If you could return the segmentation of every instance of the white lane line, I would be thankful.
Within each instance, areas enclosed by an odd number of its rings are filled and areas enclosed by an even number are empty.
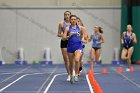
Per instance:
[[[14,73],[0,73],[0,75],[4,75],[11,74],[16,74]]]
[[[84,66],[83,67],[86,77],[87,82],[89,86],[89,88],[91,93],[94,93],[93,89],[90,82],[87,74],[88,74]],[[99,74],[101,73],[97,73],[95,74]]]
[[[56,71],[57,67],[55,67],[51,74],[49,76],[42,85],[38,90],[36,93],[40,93],[41,90],[51,77],[55,71]]]
[[[35,93],[37,91],[4,91],[4,93]],[[49,91],[49,93],[71,93],[73,92],[71,91]],[[73,93],[89,93],[89,91],[74,91]],[[42,93],[43,93],[43,91],[39,92]]]
[[[31,74],[36,73],[45,74],[49,74],[53,71],[49,72],[41,72],[43,73],[39,72],[28,72],[30,73],[24,72],[23,73],[21,72],[20,74]],[[17,74],[13,72],[2,72],[4,73],[0,73],[0,75],[4,75],[11,74]]]
[[[45,73],[34,73],[32,74],[27,74],[23,75],[11,83],[1,89],[0,88],[0,92],[1,92],[15,83],[21,79],[26,76],[32,75],[36,75],[43,74]]]
[[[83,67],[84,71],[86,76],[87,82],[91,93],[94,93],[93,89],[91,85],[87,74],[88,74],[84,66]],[[99,73],[98,73],[96,74],[101,74]]]
[[[140,88],[140,85],[135,82],[134,81],[130,79],[126,76],[121,73],[117,72],[116,70],[112,68],[113,71],[120,75],[128,81],[139,88]]]
[[[86,77],[89,87],[91,93],[95,93],[93,91],[93,89],[91,85],[87,74]]]
[[[54,75],[54,76],[48,85],[43,93],[47,93],[50,87],[54,81],[54,79],[58,76],[68,74],[66,73],[61,73],[63,74],[58,74]]]
[[[89,91],[49,91],[49,93],[89,93]]]
[[[24,71],[30,68],[28,67],[24,69],[23,69],[20,71],[9,77],[0,82],[0,84],[8,80],[17,75],[22,73]]]
[[[24,77],[28,75],[23,75],[11,83],[1,89],[0,88],[0,92],[1,92],[7,88],[15,83]]]

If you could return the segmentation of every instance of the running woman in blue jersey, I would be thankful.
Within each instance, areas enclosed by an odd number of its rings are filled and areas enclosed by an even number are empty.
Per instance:
[[[123,32],[121,40],[123,47],[121,57],[123,60],[127,60],[128,69],[127,67],[126,70],[126,71],[130,71],[131,63],[131,55],[132,57],[134,46],[133,48],[134,43],[137,43],[136,35],[132,32],[132,26],[131,25],[127,25],[127,31],[125,32]]]
[[[99,62],[101,48],[101,44],[104,43],[104,39],[102,35],[103,32],[101,27],[97,26],[95,26],[94,30],[94,34],[90,36],[89,41],[93,40],[92,41],[92,47],[90,53],[90,69],[93,70],[93,68],[95,61],[98,62]]]
[[[79,76],[81,74],[83,65],[83,61],[82,58],[84,53],[85,43],[82,43],[83,50],[80,60],[80,64],[78,74]],[[83,24],[82,20],[78,17],[77,18],[77,25],[82,26],[83,26],[83,27],[85,30],[85,36],[86,34],[85,38],[86,36],[85,40],[89,39],[88,38],[87,30],[86,29]]]
[[[71,80],[70,80],[72,84],[75,80],[75,82],[79,81],[78,77],[79,65],[80,58],[82,54],[83,49],[82,44],[82,42],[86,42],[86,40],[84,38],[85,34],[84,29],[82,26],[78,26],[77,23],[77,19],[76,15],[71,15],[70,19],[71,25],[67,27],[66,28],[64,32],[63,38],[64,40],[68,39],[68,43],[67,50],[70,63],[70,70]],[[73,67],[74,63],[72,62],[75,62],[75,77],[73,74]]]
[[[70,81],[70,74],[69,65],[69,61],[67,52],[67,48],[68,40],[62,40],[61,38],[61,45],[60,43],[61,50],[65,64],[66,69],[68,74],[67,81]],[[70,25],[70,18],[71,12],[69,11],[65,11],[64,14],[64,20],[60,22],[58,28],[58,32],[57,36],[59,37],[63,37],[64,31],[66,27]]]

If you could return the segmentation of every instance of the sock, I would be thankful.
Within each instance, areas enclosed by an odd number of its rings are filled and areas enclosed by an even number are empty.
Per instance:
[[[80,66],[79,69],[80,72],[82,70],[82,66]]]

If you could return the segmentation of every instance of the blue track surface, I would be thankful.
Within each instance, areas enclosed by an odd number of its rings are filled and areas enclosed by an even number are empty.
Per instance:
[[[49,93],[90,93],[90,90],[85,76],[84,75],[80,76],[80,77],[79,80],[80,78],[79,82],[74,82],[76,83],[72,84],[69,82],[67,82],[65,77],[67,76],[65,75],[59,75],[61,76],[57,76],[57,77],[52,84],[48,92]]]
[[[123,66],[123,71],[124,71],[123,73],[119,73],[118,74],[117,69],[119,66],[107,66],[104,68],[106,68],[109,73],[108,73],[104,75],[100,73],[98,73],[95,74],[95,77],[98,82],[102,88],[104,92],[105,93],[140,93],[139,90],[140,92],[140,87],[139,87],[140,85],[136,86],[137,85],[133,84],[133,82],[139,84],[140,84],[140,73],[139,75],[140,70],[137,69],[137,67],[135,67],[137,70],[136,69],[134,73],[126,72],[125,73],[125,68],[127,67]],[[99,68],[101,68],[99,69],[103,68],[103,66],[99,66],[101,67],[96,67],[95,69],[95,73],[96,71],[98,72]]]
[[[66,81],[66,79],[67,75],[65,74],[66,72],[64,65],[4,65],[0,66],[0,93],[44,93],[44,92],[48,87],[48,92],[46,93],[91,93],[90,90],[89,86],[87,82],[86,75],[89,69],[89,65],[85,65],[84,68],[85,69],[79,78],[80,80],[81,81],[73,84],[70,84],[72,83]],[[117,71],[117,67],[118,69],[119,65],[95,65],[95,77],[97,81],[100,85],[104,92],[105,93],[140,93],[140,70],[139,66],[134,66],[135,71],[134,73],[126,72],[124,71],[124,72],[120,74]],[[106,75],[101,74],[101,72],[102,68],[106,68],[108,72]],[[122,66],[123,70],[124,70],[125,70],[126,66]],[[52,82],[50,85],[51,80]],[[54,77],[54,81],[53,79]]]

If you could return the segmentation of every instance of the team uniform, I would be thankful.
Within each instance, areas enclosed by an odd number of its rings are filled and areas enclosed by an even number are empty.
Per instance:
[[[95,51],[99,49],[101,49],[101,44],[98,44],[96,43],[101,41],[100,34],[97,34],[97,33],[93,35],[92,40],[93,44],[92,42],[92,47]]]
[[[76,25],[76,28],[72,28],[71,24],[69,27],[68,35],[70,33],[74,33],[69,39],[68,37],[68,41],[67,52],[69,53],[73,53],[77,50],[80,50],[82,53],[83,49],[81,39],[81,34],[80,29],[78,25]]]
[[[60,47],[63,48],[67,48],[68,40],[63,40],[61,39]],[[68,26],[64,20],[63,28],[62,26],[61,31],[64,33],[65,28]]]
[[[124,41],[123,46],[125,49],[129,49],[129,48],[133,47],[133,42],[131,38],[133,34],[132,31],[130,35],[129,34],[128,36],[126,31],[123,35],[123,39]]]
[[[71,24],[69,27],[68,34],[72,33],[72,36],[68,38],[68,42],[67,51],[69,53],[73,53],[78,50],[79,51],[82,53],[83,50],[81,38],[81,33],[80,29],[78,25],[76,25],[76,28],[72,28]],[[78,80],[79,82],[78,77],[76,74],[75,76],[71,76],[71,80],[70,80],[72,84],[75,80],[77,82]]]

